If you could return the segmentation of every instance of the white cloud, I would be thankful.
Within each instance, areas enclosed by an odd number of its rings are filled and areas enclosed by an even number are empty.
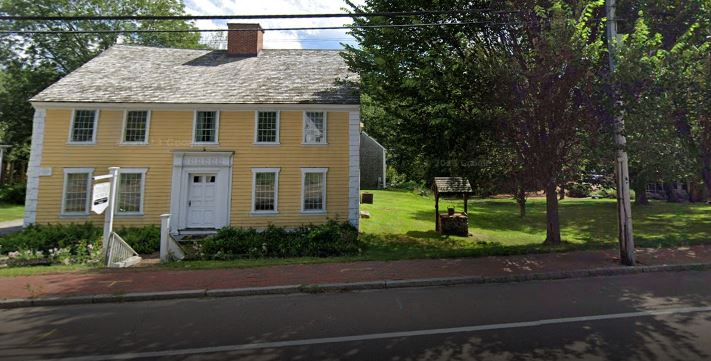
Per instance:
[[[342,0],[311,0],[307,1],[297,0],[236,0],[232,1],[224,0],[186,0],[186,12],[193,15],[247,15],[270,14],[302,14],[325,13],[344,13],[343,8],[348,6]],[[339,29],[335,30],[281,31],[265,31],[264,42],[265,48],[340,48],[339,42],[353,42],[352,37],[348,36],[345,30]],[[258,22],[265,28],[304,27],[329,26],[340,26],[352,22],[347,18],[324,18],[322,19],[270,19],[246,20],[253,22]],[[202,29],[219,29],[226,28],[226,20],[198,20],[195,25]],[[365,0],[356,0],[355,3],[360,4]]]

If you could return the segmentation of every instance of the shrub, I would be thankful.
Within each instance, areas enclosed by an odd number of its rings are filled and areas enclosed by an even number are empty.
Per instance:
[[[567,192],[569,197],[576,198],[586,198],[591,196],[592,190],[592,186],[587,183],[574,183],[567,185]]]
[[[47,252],[51,249],[73,247],[82,242],[86,243],[93,243],[101,239],[102,234],[102,230],[90,223],[77,224],[32,225],[20,232],[5,236],[0,239],[0,249],[4,253],[22,250],[31,250]]]
[[[122,238],[139,254],[148,254],[160,251],[160,228],[154,225],[148,225],[150,226],[138,227],[122,227],[115,232]]]
[[[261,232],[251,228],[247,229],[227,227],[219,230],[217,234],[204,240],[201,245],[201,252],[204,257],[213,259],[250,258],[262,258],[271,257],[275,258],[298,257],[322,257],[352,255],[360,252],[360,245],[357,230],[348,223],[339,223],[335,221],[330,221],[322,225],[304,225],[293,230],[289,230],[271,225]]]
[[[26,185],[25,183],[16,183],[12,184],[7,184],[0,187],[0,203],[16,204],[21,205],[25,203]]]

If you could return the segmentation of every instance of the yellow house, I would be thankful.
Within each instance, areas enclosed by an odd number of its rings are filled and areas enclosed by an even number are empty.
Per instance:
[[[197,50],[115,45],[31,99],[35,111],[26,203],[25,224],[84,222],[103,223],[103,216],[90,213],[93,176],[108,174],[108,167],[120,167],[115,223],[119,225],[160,224],[160,214],[171,213],[171,231],[175,233],[205,232],[229,225],[260,228],[271,224],[289,227],[335,219],[349,222],[357,227],[359,219],[359,139],[360,135],[359,94],[351,84],[357,79],[349,70],[338,52],[326,50],[262,50],[262,31],[258,24],[229,24],[230,28],[242,30],[229,33],[227,50]]]

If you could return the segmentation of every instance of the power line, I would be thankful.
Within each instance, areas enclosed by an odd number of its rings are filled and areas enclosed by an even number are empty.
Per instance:
[[[260,19],[299,19],[322,18],[338,18],[401,17],[427,15],[438,15],[471,13],[504,14],[513,14],[518,13],[518,11],[487,8],[474,9],[433,11],[387,12],[379,12],[365,13],[361,12],[349,13],[294,14],[249,15],[177,15],[165,16],[143,15],[128,15],[94,16],[85,15],[77,16],[36,16],[6,15],[0,16],[0,20],[11,21],[72,21],[101,20],[216,20],[237,20]]]
[[[121,29],[115,30],[1,30],[0,34],[14,34],[18,35],[37,34],[110,34],[133,33],[190,33],[194,32],[201,33],[224,32],[251,31],[255,31],[255,29],[182,29],[178,30],[170,29],[137,29],[133,30]],[[386,28],[413,28],[424,27],[447,26],[485,25],[489,26],[520,25],[524,22],[502,22],[476,21],[474,22],[431,23],[408,24],[359,25],[347,26],[296,27],[270,28],[261,29],[264,31],[298,31],[321,30],[340,30],[363,29]]]

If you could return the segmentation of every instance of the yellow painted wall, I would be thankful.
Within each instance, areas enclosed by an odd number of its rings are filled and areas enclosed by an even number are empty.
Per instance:
[[[48,109],[45,120],[44,145],[40,167],[52,167],[52,176],[40,176],[36,223],[40,224],[94,221],[97,225],[103,222],[104,215],[78,216],[60,216],[65,168],[95,168],[95,175],[107,173],[108,166],[131,168],[148,168],[145,185],[144,216],[117,216],[116,223],[120,225],[160,224],[160,214],[170,212],[172,168],[172,150],[190,150],[199,151],[204,149],[235,152],[232,178],[231,225],[262,227],[270,224],[290,226],[308,223],[320,223],[330,217],[345,221],[348,217],[348,112],[327,112],[327,146],[306,146],[301,144],[303,121],[303,111],[281,111],[280,116],[280,145],[259,146],[253,144],[255,120],[255,112],[240,111],[220,112],[219,145],[209,146],[192,146],[193,111],[152,111],[148,145],[121,145],[123,111],[100,110],[95,145],[67,145],[72,110]],[[279,215],[263,216],[251,216],[252,168],[280,167],[278,203]],[[327,167],[327,215],[304,215],[300,213],[301,167]]]

